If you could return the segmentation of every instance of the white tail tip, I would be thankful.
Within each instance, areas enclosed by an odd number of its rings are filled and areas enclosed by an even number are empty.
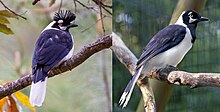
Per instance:
[[[45,98],[46,92],[46,90],[47,76],[44,81],[40,81],[36,83],[34,83],[32,82],[30,93],[30,95],[29,99],[32,106],[42,106],[42,104]]]
[[[127,93],[129,92],[124,92],[121,97],[119,101],[120,106],[122,106],[122,108],[125,108],[127,105],[129,101],[131,96],[131,92]]]

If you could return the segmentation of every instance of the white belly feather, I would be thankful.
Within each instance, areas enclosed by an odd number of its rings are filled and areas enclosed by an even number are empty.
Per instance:
[[[142,72],[145,73],[149,72],[151,69],[155,67],[158,68],[164,67],[168,65],[177,66],[181,61],[189,50],[191,49],[192,45],[191,41],[192,39],[191,34],[190,36],[190,31],[187,27],[186,29],[186,36],[179,44],[172,48],[171,48],[168,50],[160,54],[159,54],[151,59],[147,62],[146,63],[144,66],[144,68]]]

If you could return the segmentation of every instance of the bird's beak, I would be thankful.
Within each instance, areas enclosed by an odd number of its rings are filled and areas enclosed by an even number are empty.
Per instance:
[[[73,23],[71,23],[71,24],[67,26],[67,28],[76,27],[77,27],[79,26]]]
[[[199,22],[204,21],[209,21],[209,19],[205,17],[201,17],[199,20]]]

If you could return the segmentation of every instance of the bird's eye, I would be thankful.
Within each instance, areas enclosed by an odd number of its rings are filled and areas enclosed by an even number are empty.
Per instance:
[[[59,26],[63,26],[63,24],[59,24]]]
[[[193,18],[193,15],[191,14],[188,16],[191,18]]]

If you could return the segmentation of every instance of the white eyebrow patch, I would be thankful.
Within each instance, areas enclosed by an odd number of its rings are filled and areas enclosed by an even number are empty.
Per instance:
[[[59,20],[58,23],[61,24],[63,23],[63,20]]]
[[[191,15],[192,13],[193,12],[189,12],[188,15]]]

